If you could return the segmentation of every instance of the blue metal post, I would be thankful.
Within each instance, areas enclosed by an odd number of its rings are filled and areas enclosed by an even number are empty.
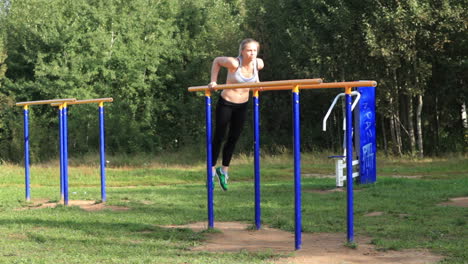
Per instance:
[[[63,177],[64,191],[64,205],[68,205],[69,198],[68,177],[68,122],[67,117],[68,113],[67,109],[67,105],[65,102],[63,105],[63,159],[63,169],[64,173]]]
[[[207,169],[207,195],[208,217],[208,228],[214,228],[214,217],[213,194],[213,184],[212,161],[212,129],[211,106],[211,90],[206,90],[205,96],[205,100],[206,112],[205,110],[206,118],[206,147]]]
[[[104,115],[104,106],[102,101],[100,104],[99,102],[99,117],[100,145],[100,164],[101,186],[101,198],[102,202],[106,202],[106,178],[105,169],[106,165],[105,152],[105,136]]]
[[[298,250],[301,248],[302,241],[301,236],[302,229],[301,212],[301,178],[300,155],[300,105],[299,88],[297,85],[293,90],[292,96],[293,102],[293,135],[294,147],[294,177],[295,199],[295,249]]]
[[[28,105],[25,105],[24,108],[24,154],[25,158],[24,162],[25,170],[25,185],[26,201],[30,201],[31,196],[30,189],[30,171],[29,140],[29,114]]]
[[[260,179],[260,131],[259,100],[259,94],[258,90],[255,90],[253,96],[253,101],[254,125],[253,123],[254,129],[254,166],[255,184],[254,189],[255,187],[255,222],[256,228],[258,231],[261,227],[261,202]]]
[[[64,175],[63,156],[64,158],[63,151],[63,107],[61,104],[58,109],[59,109],[59,139],[60,159],[60,188],[61,200],[65,199],[64,198],[64,178],[63,180]]]
[[[352,124],[352,112],[351,105],[352,107],[351,90],[350,86],[345,88],[346,110],[346,157],[347,183],[347,236],[348,242],[354,242],[353,219],[353,167],[352,163],[353,159],[353,148],[352,135],[353,131]]]

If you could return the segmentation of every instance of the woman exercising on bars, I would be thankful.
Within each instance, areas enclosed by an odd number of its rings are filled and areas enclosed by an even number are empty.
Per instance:
[[[213,175],[217,176],[222,189],[226,191],[228,188],[228,175],[229,167],[235,146],[243,129],[246,117],[250,88],[239,88],[237,89],[223,89],[217,104],[215,113],[215,131],[212,143],[212,155]],[[231,57],[218,57],[213,60],[211,72],[211,81],[208,85],[209,89],[214,89],[217,84],[217,78],[221,67],[225,67],[228,71],[226,84],[259,82],[258,71],[264,68],[264,63],[262,59],[257,58],[257,54],[260,47],[258,42],[251,38],[242,40],[239,47],[239,55],[237,58]],[[222,143],[229,126],[228,136],[223,148],[222,161],[222,167],[216,168],[216,164],[221,148]]]

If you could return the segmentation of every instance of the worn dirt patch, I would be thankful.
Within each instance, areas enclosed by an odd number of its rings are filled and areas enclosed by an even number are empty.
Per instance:
[[[383,212],[371,212],[364,215],[365,216],[371,217],[376,216],[380,216],[384,214]]]
[[[279,264],[294,263],[301,264],[305,263],[310,264],[340,264],[344,263],[349,264],[359,263],[370,264],[393,264],[397,263],[412,264],[435,263],[443,259],[442,256],[435,255],[426,250],[414,250],[388,251],[384,252],[376,250],[374,246],[370,244],[371,238],[356,235],[355,240],[358,245],[357,249],[352,249],[344,245],[346,238],[346,234],[326,233],[303,233],[302,240],[302,249],[298,251],[294,251],[294,234],[284,231],[263,226],[261,230],[248,230],[249,224],[245,224],[236,222],[217,222],[214,227],[222,233],[213,233],[207,234],[207,240],[204,244],[191,249],[194,251],[227,252],[237,252],[241,251],[258,252],[271,251],[282,254],[292,254],[292,256],[278,259],[273,262]],[[207,230],[207,223],[203,222],[179,226],[164,226],[167,228],[189,228],[195,231]]]
[[[130,185],[128,186],[108,186],[108,188],[121,189],[132,189],[141,187],[143,186]],[[148,186],[144,186],[142,187],[146,187]]]
[[[457,206],[462,207],[468,208],[468,197],[457,197],[455,198],[451,198],[450,201],[441,203],[439,205]]]
[[[423,175],[391,175],[388,177],[398,178],[413,179],[419,179],[423,178]]]
[[[321,190],[322,189],[305,189],[304,192],[308,193],[312,193],[325,194],[337,192],[346,192],[346,187],[338,188],[337,186],[337,188]],[[353,192],[358,192],[361,190],[357,189],[354,189]]]
[[[336,176],[335,174],[331,174],[315,173],[304,173],[300,175],[302,176],[300,177],[309,178],[335,178]]]
[[[10,234],[9,233],[8,238],[13,239],[22,240],[27,239],[27,236],[23,234]]]
[[[104,203],[96,203],[96,201],[84,200],[69,200],[68,206],[77,206],[86,211],[98,211],[108,209],[115,211],[126,211],[131,208],[120,206],[111,206]],[[42,199],[32,200],[32,204],[26,207],[15,209],[18,210],[27,210],[36,209],[51,208],[55,208],[58,204],[63,205],[63,201],[59,202],[50,202],[47,200]]]
[[[304,192],[313,193],[324,194],[336,192],[344,192],[347,190],[343,188],[334,188],[332,189],[321,190],[319,189],[314,189],[304,190]]]

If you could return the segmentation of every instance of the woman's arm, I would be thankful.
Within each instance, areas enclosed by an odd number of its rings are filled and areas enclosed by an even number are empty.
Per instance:
[[[264,61],[262,59],[258,58],[257,59],[257,68],[258,70],[262,70],[264,67]]]
[[[239,66],[239,62],[236,58],[230,57],[218,57],[213,60],[213,62],[211,72],[211,74],[210,83],[208,84],[209,88],[214,88],[217,84],[217,80],[220,69],[223,67],[227,68],[230,71],[235,71]]]

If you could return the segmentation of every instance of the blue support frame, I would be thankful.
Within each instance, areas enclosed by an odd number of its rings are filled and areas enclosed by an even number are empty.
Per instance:
[[[63,107],[63,171],[64,197],[64,204],[68,206],[69,200],[69,196],[68,175],[68,119],[67,121],[68,112],[66,104],[64,104]]]
[[[255,91],[253,98],[253,112],[254,116],[253,120],[254,134],[254,172],[255,182],[254,186],[255,192],[255,222],[256,228],[258,231],[261,227],[261,199],[260,176],[260,119],[259,104],[259,100],[258,91]]]
[[[101,198],[102,202],[106,202],[106,175],[105,170],[106,166],[105,149],[105,127],[104,110],[104,106],[100,104],[98,109],[99,115],[99,123],[100,141],[99,139],[100,147],[100,165],[101,187]]]
[[[213,184],[212,161],[212,133],[211,100],[211,94],[208,90],[205,95],[205,104],[206,126],[206,143],[207,173],[207,195],[208,217],[208,228],[214,228],[214,219]]]
[[[30,153],[29,142],[29,112],[27,104],[24,108],[24,154],[25,158],[24,162],[25,170],[25,193],[26,201],[30,201],[31,197],[30,180],[30,158],[29,151]]]
[[[60,188],[61,200],[64,200],[64,148],[63,150],[64,145],[63,141],[64,139],[63,135],[64,131],[63,126],[63,110],[62,106],[59,106],[58,110],[59,114],[59,138],[60,158]]]
[[[346,103],[346,159],[347,183],[346,181],[347,189],[347,238],[348,242],[354,242],[353,217],[353,168],[352,164],[353,158],[352,128],[352,108],[351,110],[352,103],[351,92],[351,88],[346,88],[346,93],[345,97]]]
[[[301,200],[301,184],[300,143],[300,102],[299,89],[295,88],[292,93],[293,107],[293,125],[294,157],[294,179],[295,201],[295,249],[298,250],[301,248],[302,242],[302,233]]]

